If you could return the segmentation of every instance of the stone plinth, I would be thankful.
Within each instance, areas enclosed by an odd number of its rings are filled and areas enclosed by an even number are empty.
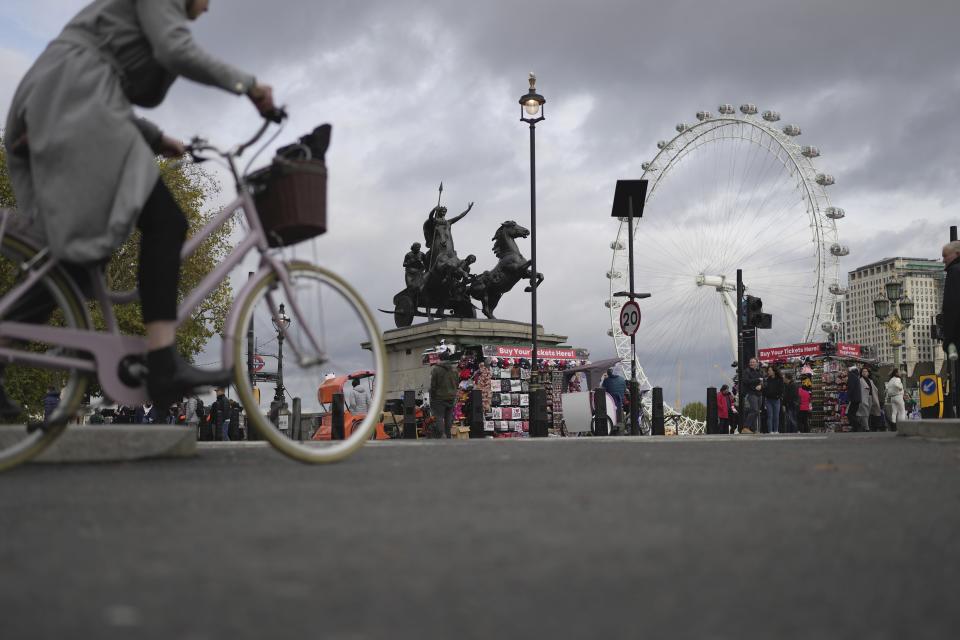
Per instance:
[[[422,363],[423,351],[436,347],[442,339],[448,344],[467,347],[481,345],[502,345],[531,346],[531,331],[529,323],[501,320],[475,319],[443,319],[384,332],[383,337],[386,346],[389,376],[387,398],[401,397],[404,390],[429,391],[430,375],[430,366]],[[567,336],[545,333],[538,324],[538,344],[544,348],[557,346],[567,341]]]
[[[99,425],[69,425],[61,436],[32,461],[43,463],[53,463],[126,462],[145,459],[191,457],[196,455],[196,434],[194,429],[184,425],[152,424],[103,424]],[[9,446],[19,441],[21,433],[5,433],[0,429],[0,445]]]

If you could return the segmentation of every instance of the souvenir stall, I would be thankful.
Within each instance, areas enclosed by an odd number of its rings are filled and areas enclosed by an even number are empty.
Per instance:
[[[848,368],[854,364],[865,363],[873,366],[875,362],[863,359],[860,345],[844,343],[810,343],[758,350],[758,359],[763,367],[774,364],[783,373],[790,373],[796,382],[811,392],[811,412],[809,418],[810,432],[838,432],[851,430],[845,413],[848,401],[846,385]]]
[[[477,389],[482,393],[485,422],[484,429],[487,435],[495,437],[526,437],[529,431],[530,417],[531,348],[522,346],[496,345],[460,346],[457,352],[460,383],[454,417],[462,427],[468,426],[470,392]],[[565,389],[564,371],[587,364],[589,352],[582,349],[549,347],[538,349],[541,385],[546,389],[548,421],[551,428],[559,429],[563,417],[561,397]],[[439,352],[424,353],[424,364],[432,364],[440,359]]]

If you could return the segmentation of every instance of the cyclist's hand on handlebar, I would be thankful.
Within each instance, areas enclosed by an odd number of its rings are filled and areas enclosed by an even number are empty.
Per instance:
[[[165,157],[170,158],[174,158],[182,156],[186,151],[186,147],[183,142],[165,135],[162,135],[158,146],[159,153]]]
[[[273,99],[272,87],[268,85],[255,84],[248,92],[248,96],[261,115],[266,117],[276,109]]]

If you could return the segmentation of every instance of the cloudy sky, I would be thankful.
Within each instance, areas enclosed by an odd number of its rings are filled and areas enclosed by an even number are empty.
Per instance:
[[[454,228],[458,252],[477,254],[479,268],[493,267],[490,238],[502,220],[529,223],[529,138],[517,104],[530,70],[538,73],[538,89],[547,99],[546,120],[537,127],[539,268],[547,277],[538,294],[545,327],[601,358],[613,355],[606,308],[611,243],[618,229],[609,215],[615,179],[641,176],[641,163],[656,155],[656,142],[676,135],[674,126],[722,103],[753,103],[803,127],[800,142],[821,147],[818,167],[837,178],[829,196],[848,213],[839,225],[841,242],[851,247],[840,272],[891,255],[936,256],[955,216],[960,187],[960,122],[954,116],[960,100],[960,5],[954,0],[807,0],[622,1],[618,0],[501,2],[254,0],[212,0],[210,12],[194,25],[202,46],[269,83],[294,117],[278,142],[286,142],[323,121],[335,124],[331,153],[330,232],[316,244],[323,263],[353,279],[372,306],[386,307],[403,284],[401,262],[444,182],[444,203],[454,212],[475,201],[474,211]],[[84,4],[83,0],[6,0],[0,8],[0,118],[21,75],[59,28]],[[254,112],[244,100],[181,80],[161,108],[146,114],[173,134],[232,142],[257,125]],[[505,296],[497,312],[501,318],[529,320],[529,298],[519,290]],[[693,188],[699,177],[691,171],[674,182],[675,189]],[[644,260],[643,221],[638,230],[638,260]],[[648,216],[667,215],[650,204]]]

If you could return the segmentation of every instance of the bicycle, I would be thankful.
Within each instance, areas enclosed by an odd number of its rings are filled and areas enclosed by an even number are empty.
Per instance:
[[[304,185],[322,175],[322,199],[325,208],[326,169],[294,161],[277,175],[257,171],[259,182],[237,169],[237,159],[263,136],[273,122],[281,122],[287,114],[280,112],[265,120],[251,139],[225,151],[198,137],[187,147],[194,162],[221,159],[234,177],[237,197],[185,242],[181,255],[185,260],[238,213],[249,231],[193,290],[186,292],[178,307],[177,326],[182,325],[242,260],[252,253],[260,258],[256,269],[232,300],[222,335],[221,368],[233,370],[233,381],[250,425],[274,447],[295,460],[312,463],[334,462],[351,454],[369,438],[380,418],[385,396],[386,351],[375,318],[354,288],[334,272],[301,259],[283,260],[281,249],[325,231],[326,220],[313,221],[315,228],[282,228],[258,211],[256,202],[290,202],[286,188],[296,207]],[[0,471],[31,459],[52,444],[81,406],[89,379],[96,377],[104,396],[119,404],[136,405],[146,400],[145,338],[120,334],[114,307],[138,300],[138,291],[110,291],[102,266],[82,266],[62,264],[17,225],[18,215],[0,210],[0,359],[8,364],[8,373],[18,367],[25,371],[38,368],[59,370],[64,383],[59,406],[43,423],[0,425]],[[327,444],[301,442],[283,433],[283,407],[288,395],[312,402],[329,366],[376,371],[370,412],[349,438]],[[269,408],[262,408],[256,382],[271,379],[271,374],[254,374],[254,327],[272,326],[276,331],[278,365],[275,396]],[[8,319],[17,302],[26,303],[36,284],[43,287],[56,305],[50,323],[42,325]],[[91,301],[101,308],[105,330],[96,330],[91,317]],[[284,370],[283,344],[294,353],[292,371]],[[93,292],[88,295],[73,275],[86,274]]]

